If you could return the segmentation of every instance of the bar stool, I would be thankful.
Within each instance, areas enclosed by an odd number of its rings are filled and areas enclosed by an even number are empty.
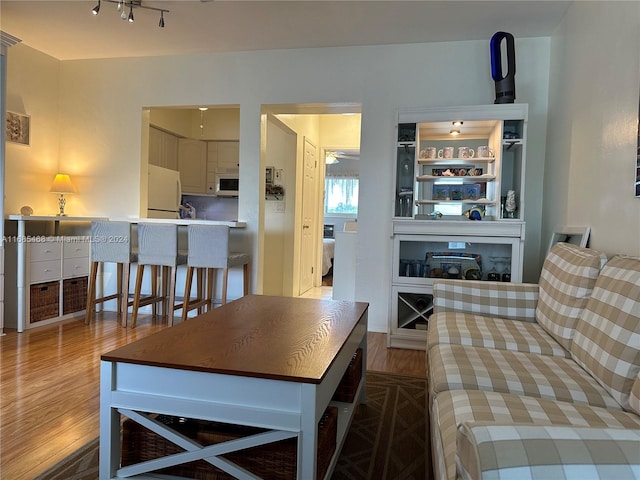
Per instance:
[[[221,304],[225,304],[227,300],[228,274],[229,268],[243,266],[243,295],[247,295],[249,288],[249,271],[250,255],[245,253],[235,253],[229,251],[229,227],[224,225],[202,225],[190,224],[188,228],[188,245],[187,268],[184,301],[182,308],[182,321],[186,320],[188,312],[196,308],[200,310],[205,306],[209,309],[214,304],[213,293],[214,274],[216,269],[223,269],[223,278]],[[198,298],[191,299],[190,294],[194,270],[206,271],[207,275],[206,288],[206,294],[203,299],[203,289],[198,285]],[[198,275],[198,280],[201,281],[202,275]]]
[[[129,291],[130,271],[131,263],[137,262],[137,254],[132,246],[131,237],[131,224],[127,222],[103,221],[93,221],[91,225],[91,242],[90,253],[91,267],[87,295],[85,321],[86,325],[90,324],[96,305],[111,300],[117,299],[117,311],[121,316],[122,326],[126,326],[129,301]],[[96,298],[96,286],[98,270],[101,265],[104,269],[104,263],[116,263],[117,281],[116,293]]]
[[[162,315],[168,315],[168,324],[173,326],[173,312],[183,306],[175,304],[175,288],[178,265],[186,264],[186,256],[178,252],[177,224],[138,223],[138,263],[131,320],[131,327],[136,328],[139,307],[153,305],[153,315],[157,314],[155,308],[158,303],[162,304]],[[151,294],[143,298],[141,291],[145,266],[151,266]],[[158,292],[158,267],[161,267],[161,292]]]

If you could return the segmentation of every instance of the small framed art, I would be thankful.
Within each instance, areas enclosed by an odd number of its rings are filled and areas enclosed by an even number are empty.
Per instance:
[[[26,145],[30,145],[30,116],[7,111],[6,114],[6,140],[10,142]]]

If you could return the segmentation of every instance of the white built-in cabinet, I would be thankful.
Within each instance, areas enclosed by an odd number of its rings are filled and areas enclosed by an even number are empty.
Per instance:
[[[178,160],[182,192],[186,194],[201,194],[206,193],[207,183],[207,144],[203,141],[186,138],[180,138],[178,144],[179,148],[178,153]]]
[[[216,172],[224,174],[235,173],[236,175],[239,171],[239,142],[235,141],[217,141],[215,142],[208,142],[217,144],[217,153]]]
[[[190,194],[200,194],[215,195],[216,189],[216,175],[221,174],[239,174],[239,141],[205,141],[179,138],[178,161],[183,193]]]
[[[177,136],[154,127],[149,127],[149,164],[150,164],[173,170],[178,170],[178,138]]]
[[[502,104],[464,107],[411,109],[399,111],[397,122],[397,141],[395,153],[395,193],[392,223],[392,274],[388,342],[391,347],[424,349],[429,318],[433,311],[432,284],[436,278],[489,281],[522,282],[526,208],[524,204],[527,110],[527,104]],[[515,210],[506,208],[506,198],[509,191],[515,192]],[[473,149],[473,156],[460,155],[460,146]],[[489,147],[488,154],[478,157],[478,147]],[[450,156],[444,153],[446,147],[454,147]],[[452,137],[451,130],[459,130],[459,135]],[[481,220],[470,220],[474,215],[480,215]]]

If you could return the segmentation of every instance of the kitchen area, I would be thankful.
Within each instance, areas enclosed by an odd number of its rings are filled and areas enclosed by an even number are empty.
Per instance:
[[[75,189],[70,178],[64,192],[60,192],[60,211],[58,215],[48,215],[26,210],[5,216],[5,269],[8,281],[4,284],[4,327],[21,331],[83,315],[86,307],[88,285],[90,281],[92,237],[91,226],[94,221],[118,221],[131,223],[131,245],[137,244],[138,223],[176,224],[178,250],[184,254],[188,249],[187,226],[192,224],[229,226],[229,241],[232,249],[236,247],[235,239],[247,224],[238,221],[239,123],[239,107],[200,107],[147,109],[143,115],[149,115],[148,148],[144,148],[144,132],[142,154],[148,151],[148,177],[140,182],[141,202],[146,208],[140,210],[140,217],[80,216],[64,212],[64,205]],[[98,295],[116,291],[119,277],[115,264],[105,263],[99,271]],[[228,277],[229,299],[243,296],[243,268],[230,268]],[[177,297],[184,297],[186,269],[180,268],[175,283]],[[222,274],[219,270],[215,279],[214,298],[221,298]],[[116,311],[116,303],[113,299],[100,307]],[[151,289],[151,280],[145,277],[142,287],[148,293]],[[131,293],[136,274],[132,268]],[[143,307],[141,312],[151,311],[150,307]],[[105,239],[117,243],[120,239]]]
[[[240,110],[238,106],[205,106],[184,108],[149,108],[148,191],[147,218],[175,218],[229,221],[238,219],[239,145]]]

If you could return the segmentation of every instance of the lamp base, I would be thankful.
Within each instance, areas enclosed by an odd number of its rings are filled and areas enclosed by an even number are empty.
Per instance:
[[[67,215],[64,213],[64,208],[66,204],[66,199],[65,199],[63,194],[60,194],[59,201],[59,214],[58,212],[57,216],[65,216]]]

